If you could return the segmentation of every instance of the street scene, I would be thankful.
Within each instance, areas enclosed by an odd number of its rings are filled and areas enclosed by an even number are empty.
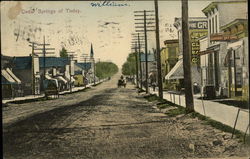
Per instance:
[[[1,82],[2,104],[2,146],[3,158],[9,159],[43,159],[47,158],[108,159],[155,159],[189,159],[193,158],[224,159],[250,159],[249,71],[248,36],[248,14],[247,10],[248,2],[244,0],[195,1],[187,0],[170,1],[166,0],[138,1],[53,1],[49,2],[37,1],[1,1]]]
[[[81,92],[66,95],[58,99],[48,101],[27,103],[10,106],[9,110],[4,113],[3,123],[7,125],[4,129],[4,148],[4,158],[91,158],[95,159],[102,158],[187,158],[198,157],[202,158],[213,157],[225,157],[234,156],[243,157],[247,155],[248,149],[239,143],[239,141],[231,139],[231,134],[223,132],[207,125],[202,125],[203,122],[189,116],[183,115],[176,117],[169,117],[154,108],[157,102],[148,102],[144,97],[145,94],[138,94],[133,85],[130,82],[126,88],[117,88],[114,84],[120,76],[116,75],[112,80],[101,84],[85,92]],[[13,123],[15,117],[24,119]]]

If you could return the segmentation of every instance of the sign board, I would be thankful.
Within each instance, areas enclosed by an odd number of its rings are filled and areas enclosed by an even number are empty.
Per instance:
[[[222,34],[214,34],[210,35],[210,41],[225,41],[238,40],[238,37],[237,36]]]
[[[203,30],[205,31],[195,31],[191,32],[190,36],[191,44],[191,63],[195,65],[199,64],[200,62],[200,58],[199,54],[200,50],[200,44],[198,39],[204,36],[207,36],[207,30]]]
[[[207,21],[203,20],[204,21],[189,21],[189,29],[208,29],[208,25]]]
[[[74,75],[74,67],[75,61],[73,60],[71,60],[70,69],[70,74],[73,75]]]
[[[33,58],[34,62],[34,73],[39,72],[40,72],[39,65],[39,58],[37,57],[35,57]]]

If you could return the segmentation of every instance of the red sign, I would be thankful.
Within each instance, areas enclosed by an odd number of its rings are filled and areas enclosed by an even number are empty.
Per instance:
[[[231,35],[219,34],[214,34],[210,35],[210,41],[227,41],[234,40],[238,40],[238,37],[236,36]]]

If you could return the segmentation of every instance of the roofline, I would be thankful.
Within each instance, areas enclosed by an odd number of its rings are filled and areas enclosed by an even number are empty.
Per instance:
[[[170,40],[165,40],[164,42],[165,46],[167,44],[179,43],[179,40],[177,39],[168,39]]]
[[[246,19],[234,19],[234,20],[220,27],[220,29],[225,30],[225,29],[238,23],[244,23],[244,22],[248,23],[248,20]]]
[[[235,0],[233,1],[222,2],[220,1],[212,2],[207,6],[203,9],[202,10],[202,11],[204,14],[209,13],[207,12],[214,8],[216,8],[218,4],[227,3],[244,3],[248,2],[244,0],[236,1]]]

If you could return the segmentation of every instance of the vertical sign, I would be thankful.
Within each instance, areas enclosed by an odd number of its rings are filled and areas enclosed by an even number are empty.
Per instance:
[[[200,63],[200,58],[198,54],[199,50],[200,50],[199,39],[200,38],[204,36],[207,36],[207,21],[203,21],[205,20],[201,21],[189,21],[189,27],[191,47],[191,61],[192,65],[199,65]]]

